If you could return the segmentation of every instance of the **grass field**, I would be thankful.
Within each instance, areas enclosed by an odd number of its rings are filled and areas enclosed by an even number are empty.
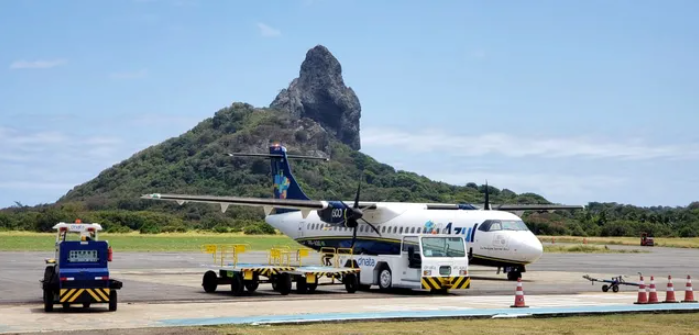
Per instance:
[[[640,237],[589,237],[567,236],[537,236],[541,242],[568,243],[578,243],[582,244],[584,240],[589,244],[623,245],[638,246],[640,247]],[[654,238],[655,246],[664,247],[689,248],[699,248],[699,238]]]
[[[253,250],[265,250],[277,245],[297,248],[301,246],[290,238],[283,235],[244,235],[240,233],[231,233],[225,234],[192,232],[184,233],[166,233],[154,235],[134,233],[124,234],[101,234],[99,238],[109,241],[115,251],[139,251],[143,252],[172,251],[199,251],[202,244],[247,244]],[[583,237],[563,236],[555,236],[555,243],[576,243],[580,245],[544,245],[545,252],[568,253],[639,253],[648,251],[639,246],[639,250],[627,250],[611,249],[598,245],[638,245],[638,239],[621,237],[613,238],[604,238],[596,237],[586,238],[587,245],[582,245]],[[0,251],[35,251],[52,250],[55,237],[55,233],[15,232],[0,232]],[[689,248],[699,248],[699,238],[656,238],[656,245],[663,246]],[[552,236],[539,236],[540,241],[551,243]]]
[[[620,315],[575,317],[519,319],[440,320],[407,322],[361,322],[337,324],[324,324],[293,326],[234,326],[204,327],[193,329],[187,329],[186,333],[198,335],[207,334],[217,334],[235,335],[239,334],[254,335],[295,335],[299,334],[312,335],[341,334],[345,335],[384,334],[445,334],[498,335],[523,334],[532,335],[579,335],[625,335],[639,333],[646,335],[666,335],[697,334],[699,327],[699,313],[689,314],[666,314]]]
[[[551,253],[648,253],[648,250],[630,249],[611,249],[606,246],[590,245],[544,245],[544,252]]]
[[[115,251],[136,251],[149,252],[168,251],[199,251],[202,244],[247,244],[253,250],[266,250],[276,245],[287,246],[297,248],[302,246],[284,235],[276,235],[272,236],[264,235],[225,234],[183,233],[148,235],[136,233],[124,234],[109,234],[105,233],[98,236],[103,240],[108,240]],[[55,240],[55,234],[51,233],[13,232],[0,232],[0,251],[44,251],[53,249]]]

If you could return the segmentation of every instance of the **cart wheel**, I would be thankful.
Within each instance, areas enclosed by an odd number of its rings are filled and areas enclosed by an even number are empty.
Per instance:
[[[357,290],[359,282],[358,281],[358,277],[353,273],[351,273],[344,276],[344,282],[347,292],[350,293],[355,293]]]
[[[49,289],[44,288],[43,292],[44,292],[43,296],[44,304],[44,308],[45,312],[52,312],[54,303],[53,300],[53,292]]]
[[[109,311],[116,311],[117,309],[118,297],[117,290],[110,290],[109,301]]]
[[[277,276],[277,288],[279,292],[283,295],[288,295],[290,292],[292,288],[292,283],[291,276],[287,273],[282,273]]]
[[[297,293],[302,294],[307,293],[309,290],[309,286],[306,281],[306,278],[302,276],[296,281],[296,289]]]
[[[605,285],[602,286],[602,291],[604,292],[608,292],[609,288],[609,286],[605,284]]]
[[[205,292],[210,293],[215,291],[217,287],[218,283],[218,279],[217,274],[213,271],[207,271],[204,275],[202,285],[205,291]]]
[[[619,290],[619,286],[613,286],[612,288],[613,292],[617,293]]]
[[[250,280],[244,281],[245,288],[251,293],[256,291],[256,290],[259,286],[259,275],[256,273],[254,273],[253,278],[254,279]]]
[[[236,274],[233,275],[231,282],[231,290],[234,296],[238,296],[242,295],[244,291],[244,287],[243,282],[240,275],[236,273]]]

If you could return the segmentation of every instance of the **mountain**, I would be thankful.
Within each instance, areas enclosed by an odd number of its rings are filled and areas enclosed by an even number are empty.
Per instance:
[[[185,133],[143,150],[102,172],[94,179],[75,187],[55,203],[33,207],[19,206],[0,210],[0,229],[19,229],[47,231],[58,221],[79,218],[86,222],[101,222],[108,231],[139,230],[143,232],[178,231],[195,228],[219,231],[242,230],[248,233],[266,233],[274,230],[262,222],[263,211],[251,207],[232,206],[222,215],[216,205],[194,203],[183,206],[168,202],[157,202],[139,199],[141,195],[155,192],[264,197],[272,197],[273,192],[269,161],[264,159],[232,158],[226,154],[239,152],[268,153],[269,144],[279,142],[286,146],[290,154],[312,155],[331,158],[328,162],[294,161],[293,172],[307,195],[316,199],[350,199],[354,197],[362,168],[364,173],[362,201],[413,201],[460,203],[483,203],[485,186],[472,183],[460,186],[437,182],[411,172],[399,171],[360,152],[360,128],[361,106],[355,92],[344,84],[340,62],[322,45],[309,49],[297,77],[274,100],[268,107],[256,107],[243,102],[236,102],[220,110]],[[664,208],[645,209],[632,206],[593,203],[585,213],[524,214],[523,219],[535,232],[544,234],[637,235],[639,231],[653,232],[656,236],[677,234],[678,230],[682,236],[696,236],[699,225],[699,205],[676,209]],[[545,198],[533,193],[517,194],[509,190],[488,186],[493,203],[549,203]]]

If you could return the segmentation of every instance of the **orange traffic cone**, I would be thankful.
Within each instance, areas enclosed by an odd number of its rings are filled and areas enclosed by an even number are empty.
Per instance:
[[[659,303],[653,275],[651,277],[648,296],[648,303],[650,304],[654,304]]]
[[[690,275],[687,275],[687,280],[685,292],[685,297],[683,301],[681,302],[686,303],[693,303],[697,302],[694,298]]]
[[[513,308],[525,308],[530,307],[525,305],[524,293],[523,290],[522,285],[521,278],[518,278],[518,282],[517,287],[515,294],[515,304],[510,306]]]
[[[665,303],[678,303],[675,298],[674,286],[673,285],[671,276],[668,276],[668,281],[666,294],[666,298],[664,302]]]
[[[643,278],[643,276],[640,276],[640,280],[638,294],[637,302],[633,303],[636,304],[647,304],[647,298],[645,288],[645,284]]]

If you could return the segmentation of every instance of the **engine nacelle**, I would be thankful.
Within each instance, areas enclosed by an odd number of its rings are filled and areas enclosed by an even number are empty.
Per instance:
[[[341,202],[337,201],[330,201],[327,208],[317,211],[318,216],[323,222],[328,223],[334,226],[354,228],[355,222],[351,223],[347,220],[348,214],[348,208],[351,212],[351,208],[350,208]]]

